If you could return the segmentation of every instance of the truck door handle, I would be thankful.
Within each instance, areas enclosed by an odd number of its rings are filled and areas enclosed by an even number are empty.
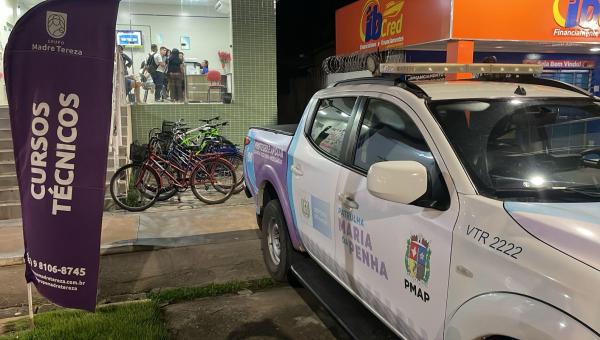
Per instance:
[[[294,165],[291,167],[291,171],[294,175],[302,177],[304,174],[300,167],[296,165]]]
[[[359,209],[359,205],[353,198],[348,195],[344,193],[339,193],[338,196],[338,198],[342,204],[344,206],[348,208],[356,210],[357,209]]]

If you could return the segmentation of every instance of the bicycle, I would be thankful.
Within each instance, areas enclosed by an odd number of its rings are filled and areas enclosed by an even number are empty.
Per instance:
[[[174,187],[176,191],[184,191],[191,187],[193,194],[201,201],[207,204],[216,204],[223,203],[233,195],[233,185],[236,181],[235,172],[232,165],[222,158],[221,154],[208,154],[199,159],[190,152],[185,166],[161,157],[156,151],[160,151],[159,138],[155,136],[151,138],[150,142],[144,151],[131,154],[139,159],[122,167],[112,176],[110,183],[111,196],[118,206],[128,211],[137,212],[145,210],[155,204],[165,187],[163,178],[169,182],[169,188]],[[140,152],[146,157],[141,162]]]
[[[243,155],[239,150],[236,145],[221,135],[219,128],[227,126],[228,122],[214,124],[211,122],[219,121],[220,117],[218,116],[213,118],[199,121],[205,124],[193,129],[187,129],[187,125],[181,120],[175,122],[163,121],[162,129],[164,134],[170,129],[173,134],[175,142],[185,146],[193,150],[198,154],[209,153],[220,153],[235,167],[237,182],[233,193],[236,194],[244,190]]]

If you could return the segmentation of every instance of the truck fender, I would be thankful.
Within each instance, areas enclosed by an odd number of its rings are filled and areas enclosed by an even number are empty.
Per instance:
[[[259,186],[259,190],[256,198],[257,208],[257,214],[262,214],[263,206],[264,191],[269,182],[275,190],[283,210],[285,220],[287,224],[290,237],[294,249],[301,251],[304,249],[295,225],[294,225],[291,213],[291,209],[294,209],[290,205],[287,194],[281,190],[286,187],[286,183],[280,182],[284,179],[279,178],[275,169],[269,165],[265,165],[261,170],[261,183]]]
[[[585,340],[598,339],[598,334],[567,313],[536,299],[523,295],[507,292],[497,292],[495,293],[488,293],[474,297],[463,304],[447,319],[444,338],[448,340],[477,339],[494,335],[511,337],[517,339],[545,340],[550,339],[578,339]]]

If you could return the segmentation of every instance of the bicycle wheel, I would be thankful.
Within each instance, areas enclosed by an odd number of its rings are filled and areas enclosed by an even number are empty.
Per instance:
[[[198,163],[191,176],[191,190],[198,199],[207,204],[217,204],[225,202],[232,196],[236,181],[235,170],[229,162],[216,158],[218,159],[205,160]]]
[[[158,176],[155,171],[141,164],[129,164],[118,169],[111,179],[110,184],[110,191],[112,199],[119,207],[132,212],[137,212],[145,210],[152,206],[157,201],[160,185],[160,181]]]
[[[237,153],[227,154],[224,158],[234,167],[236,176],[236,185],[234,191],[233,189],[233,194],[237,194],[244,190],[245,183],[244,182],[244,176],[243,155],[239,152]]]

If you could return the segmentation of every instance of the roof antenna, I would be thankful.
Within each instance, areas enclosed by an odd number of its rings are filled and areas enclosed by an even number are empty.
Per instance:
[[[519,85],[515,91],[514,94],[524,96],[528,95],[527,94],[527,93],[525,89],[526,88],[524,88]]]

